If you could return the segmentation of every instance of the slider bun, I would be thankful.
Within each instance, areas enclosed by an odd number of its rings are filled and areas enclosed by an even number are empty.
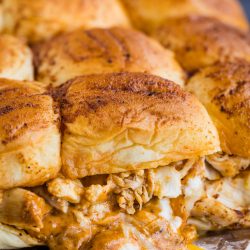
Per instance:
[[[12,36],[8,35],[0,35],[0,78],[9,78],[19,80],[33,80],[33,71],[32,58],[32,54],[30,50],[23,42]]]
[[[235,27],[245,31],[248,30],[248,23],[240,4],[238,0],[171,0],[122,0],[129,14],[134,25],[138,28],[147,31],[158,25],[163,21],[168,18],[178,17],[182,17],[195,14],[203,16],[214,17],[227,24]]]
[[[118,0],[31,0],[2,0],[3,18],[3,31],[9,33],[25,38],[30,42],[35,42],[47,39],[60,33],[81,27],[85,28],[98,27],[108,27],[116,25],[127,26],[129,25],[127,17]]]
[[[64,131],[62,146],[63,173],[70,178],[75,178],[99,174],[123,172],[133,170],[153,168],[166,165],[171,162],[210,154],[219,150],[219,144],[217,132],[204,108],[195,97],[186,92],[174,83],[159,77],[141,73],[115,73],[111,74],[105,74],[84,76],[73,79],[61,87],[60,93],[61,97],[61,108]]]
[[[202,67],[208,66],[218,62],[230,61],[238,58],[250,61],[250,36],[243,33],[212,18],[197,16],[191,16],[187,17],[177,18],[167,20],[164,24],[153,32],[153,36],[163,44],[167,48],[173,50],[176,54],[177,59],[186,70],[190,71],[194,71]]]
[[[53,39],[41,45],[34,47],[35,59],[37,67],[37,79],[47,85],[51,83],[53,86],[57,86],[76,76],[97,73],[106,73],[126,71],[133,72],[145,72],[157,75],[174,81],[180,84],[184,83],[184,73],[176,61],[172,52],[165,49],[157,42],[139,32],[122,28],[113,28],[109,29],[95,29],[84,31],[81,29],[61,36]]]
[[[1,2],[0,5],[0,34],[2,32],[3,28],[3,9],[1,5]]]
[[[250,63],[242,61],[238,61],[233,63],[218,64],[204,69],[191,78],[187,86],[187,89],[196,95],[205,106],[214,122],[220,134],[221,147],[224,152],[250,158]]]
[[[40,245],[42,244],[37,240],[26,233],[25,231],[16,229],[16,228],[0,224],[0,249],[15,249]]]
[[[7,189],[18,186],[33,186],[41,184],[53,177],[55,177],[60,167],[60,134],[58,128],[58,116],[54,110],[54,103],[50,95],[42,94],[43,90],[35,86],[37,83],[24,81],[25,82],[4,79],[0,79],[0,189]]]

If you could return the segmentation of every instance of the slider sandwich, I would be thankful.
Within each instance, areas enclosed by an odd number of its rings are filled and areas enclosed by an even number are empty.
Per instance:
[[[198,15],[206,17],[212,17],[217,19],[224,23],[234,27],[243,31],[247,31],[249,27],[248,21],[238,0],[202,0],[204,1],[198,0],[140,0],[121,0],[128,14],[131,19],[132,24],[137,28],[146,32],[150,32],[156,27],[163,23],[166,19],[173,18],[179,18],[191,15]]]
[[[96,27],[106,27],[119,26],[126,27],[130,26],[128,18],[119,1],[115,0],[36,0],[2,0],[0,3],[0,32],[14,35],[25,39],[29,43],[35,43],[46,40],[59,34],[73,30],[78,28],[82,28],[86,29]]]
[[[250,62],[250,36],[246,33],[225,24],[214,18],[202,16],[193,15],[184,17],[172,18],[167,20],[153,31],[152,32],[152,36],[157,40],[165,47],[174,51],[176,55],[177,60],[186,71],[192,73],[204,67],[212,65],[218,62],[224,62],[233,61],[239,59],[243,59]]]
[[[201,198],[203,188],[204,158],[220,150],[217,132],[205,109],[194,96],[186,92],[172,82],[159,77],[141,73],[111,73],[95,75],[83,76],[70,80],[53,91],[53,98],[41,90],[35,82],[20,82],[0,79],[0,129],[1,133],[0,148],[1,195],[0,212],[0,249],[37,245],[47,245],[52,249],[80,249],[84,250],[133,249],[159,250],[186,249],[186,244],[192,237],[192,227],[186,224],[187,217],[192,209],[195,202]]]
[[[56,177],[61,167],[60,150],[60,138],[58,109],[55,104],[51,96],[44,94],[44,90],[37,86],[35,82],[11,80],[0,78],[0,191],[0,249],[8,249],[19,248],[42,244],[42,242],[29,234],[27,230],[38,230],[43,224],[42,217],[50,211],[50,206],[46,204],[45,200],[29,190],[30,187],[41,185],[50,179]]]
[[[41,82],[46,86],[58,86],[70,79],[82,75],[101,73],[124,72],[140,72],[154,74],[173,81],[181,85],[184,85],[185,74],[175,59],[174,54],[162,46],[156,41],[137,31],[117,27],[106,29],[94,29],[86,30],[80,29],[57,37],[34,47],[34,55],[36,70],[36,79]]]
[[[33,80],[34,76],[33,75],[32,53],[28,46],[27,46],[21,41],[13,36],[9,35],[5,35],[1,34],[0,39],[0,76],[2,78],[9,78],[19,80]]]
[[[192,218],[190,222],[197,225],[200,230],[218,230],[228,228],[244,228],[250,226],[250,218],[249,214],[250,202],[250,173],[249,169],[250,165],[250,64],[245,61],[236,61],[232,63],[220,63],[203,69],[192,77],[187,85],[187,89],[196,95],[206,108],[219,132],[222,151],[208,156],[206,156],[206,179],[203,199],[196,202],[192,212]]]

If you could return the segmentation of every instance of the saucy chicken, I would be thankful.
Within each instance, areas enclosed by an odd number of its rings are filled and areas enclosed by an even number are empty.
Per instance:
[[[200,190],[202,185],[202,175],[204,160],[197,160],[193,159],[174,163],[169,166],[161,167],[156,169],[132,171],[116,174],[88,177],[75,180],[70,180],[61,175],[42,186],[27,189],[17,188],[3,192],[0,205],[0,222],[17,228],[26,230],[29,234],[40,242],[48,245],[52,249],[96,249],[100,241],[103,250],[108,248],[109,244],[114,247],[110,249],[124,249],[124,244],[132,249],[161,249],[163,245],[170,249],[178,245],[185,250],[183,243],[190,240],[195,234],[191,234],[185,239],[182,235],[181,230],[189,230],[185,221],[193,205],[201,196]],[[176,199],[182,197],[185,205],[179,209],[172,209]]]

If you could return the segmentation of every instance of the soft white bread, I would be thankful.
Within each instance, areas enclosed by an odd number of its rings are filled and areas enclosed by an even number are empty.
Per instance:
[[[8,80],[6,79],[0,79],[0,189],[6,189],[18,186],[32,186],[41,184],[56,175],[60,168],[60,135],[59,130],[58,117],[53,100],[49,95],[43,94],[43,90],[36,86],[34,82]]]
[[[194,71],[202,67],[208,66],[218,62],[230,61],[239,58],[250,61],[250,36],[238,30],[224,24],[212,18],[197,16],[188,16],[190,17],[175,18],[165,21],[163,25],[158,28],[153,32],[153,36],[167,48],[173,50],[176,54],[176,58],[187,71]]]
[[[75,178],[99,174],[122,172],[132,170],[153,168],[166,165],[171,162],[206,155],[220,150],[217,132],[204,108],[195,97],[184,91],[174,83],[159,77],[141,73],[115,73],[111,74],[92,75],[75,78],[61,87],[60,95],[61,99],[61,109],[64,131],[62,146],[62,160],[64,174],[71,178]]]
[[[187,85],[187,89],[196,95],[204,105],[208,111],[219,132],[222,150],[228,154],[233,154],[248,158],[250,157],[250,63],[242,61],[238,61],[233,63],[217,64],[217,65],[205,68],[191,78]]]
[[[33,73],[32,54],[29,48],[23,42],[12,36],[8,35],[0,35],[0,78],[7,78],[19,80],[33,80]]]
[[[8,226],[1,224],[0,225],[0,249],[14,249],[23,248],[41,245],[41,244],[37,239],[33,238],[24,231],[23,230],[19,230],[13,227]]]
[[[43,44],[39,45],[34,48],[37,76],[37,80],[45,83],[45,85],[52,84],[52,86],[57,86],[76,76],[97,73],[106,73],[126,71],[133,72],[145,72],[157,75],[166,78],[182,85],[185,77],[184,73],[176,61],[172,52],[162,47],[159,43],[139,32],[133,30],[121,28],[111,28],[109,29],[93,29],[85,31],[80,29],[53,39]]]
[[[214,17],[225,23],[245,31],[248,30],[249,25],[242,9],[240,5],[238,0],[177,0],[179,1],[173,0],[121,0],[127,10],[131,18],[132,22],[136,27],[145,31],[150,31],[154,27],[158,26],[163,21],[168,18],[178,17],[182,17],[195,14],[203,16]]]
[[[26,38],[30,42],[35,42],[49,38],[60,33],[81,27],[85,28],[119,26],[128,26],[129,22],[127,17],[118,0],[38,0],[33,1],[27,0],[2,0],[1,3],[3,11],[3,32],[14,34],[14,35]]]

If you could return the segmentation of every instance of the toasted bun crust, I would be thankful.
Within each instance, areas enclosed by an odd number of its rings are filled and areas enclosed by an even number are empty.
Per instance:
[[[60,136],[58,126],[58,116],[54,110],[54,103],[51,97],[42,93],[43,91],[37,87],[35,87],[35,83],[29,82],[22,82],[4,79],[0,79],[0,189],[6,189],[18,186],[32,186],[41,184],[56,175],[60,167]]]
[[[222,150],[229,154],[233,154],[245,157],[250,157],[250,63],[242,61],[232,63],[218,64],[214,66],[203,69],[203,70],[195,75],[189,82],[187,86],[187,89],[194,93],[205,106],[218,129],[220,136]]]
[[[178,17],[182,17],[195,14],[203,16],[214,17],[227,24],[235,27],[245,31],[248,30],[248,23],[243,11],[240,5],[238,0],[181,0],[175,1],[177,0],[122,0],[130,16],[133,23],[136,27],[145,31],[150,31],[154,27],[158,26],[161,22],[168,18]]]
[[[23,42],[12,36],[8,35],[0,35],[0,77],[13,79],[20,80],[33,80],[33,71],[32,58],[32,54],[30,50]]]
[[[24,231],[23,230],[19,230],[13,227],[8,226],[1,224],[0,225],[0,249],[15,249],[27,247],[37,246],[42,245],[39,241],[33,238]]]
[[[100,27],[108,27],[116,25],[129,26],[129,22],[118,0],[39,0],[32,1],[28,0],[2,0],[3,16],[3,31],[9,33],[26,38],[30,42],[35,42],[47,39],[60,33],[81,27],[85,28]]]
[[[169,81],[155,76],[139,73],[114,73],[110,74],[91,75],[75,78],[61,87],[61,108],[63,123],[65,128],[62,145],[62,157],[64,174],[72,178],[84,177],[90,175],[121,172],[131,170],[153,168],[165,165],[171,162],[200,156],[219,151],[219,143],[216,130],[203,106],[191,95],[184,91],[177,85]]]
[[[211,65],[217,62],[221,62],[230,60],[234,60],[238,58],[244,59],[250,61],[250,37],[247,35],[212,18],[197,16],[188,16],[190,17],[177,18],[168,20],[160,27],[153,32],[153,36],[157,39],[167,48],[169,48],[176,52],[177,59],[186,70],[190,71],[194,71],[202,67]]]
[[[0,4],[0,32],[2,32],[3,28],[3,9],[1,3]]]
[[[139,32],[122,28],[112,28],[110,29],[95,29],[84,31],[81,29],[61,36],[51,40],[41,45],[35,47],[34,51],[37,68],[37,79],[47,85],[50,84],[57,86],[76,76],[88,74],[119,72],[123,71],[136,72],[146,72],[160,76],[174,81],[182,85],[184,81],[184,73],[176,61],[172,52],[164,48],[157,42]]]

